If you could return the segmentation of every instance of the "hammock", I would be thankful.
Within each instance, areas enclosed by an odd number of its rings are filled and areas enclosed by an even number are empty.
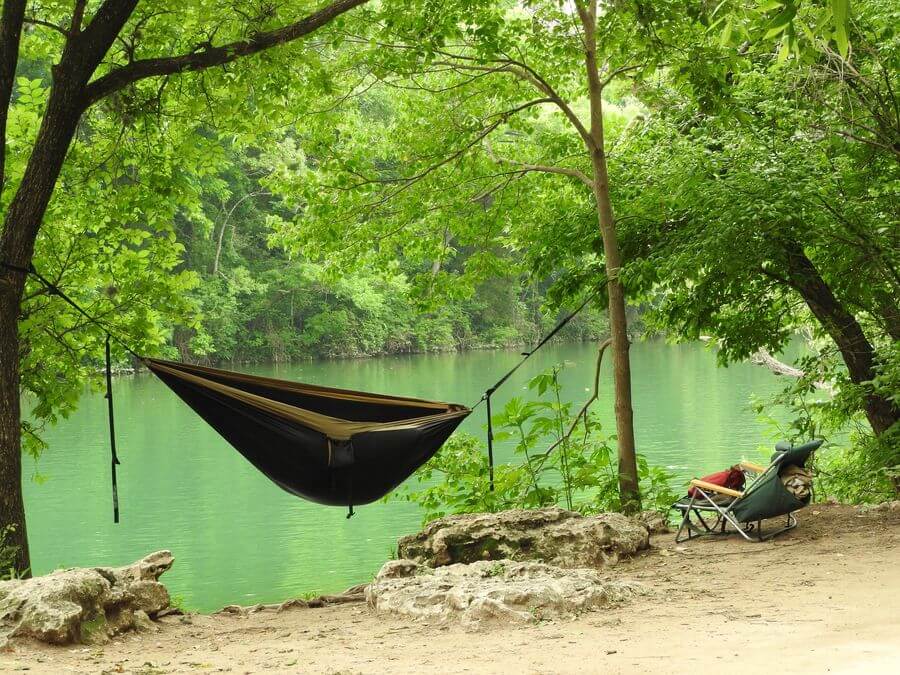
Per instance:
[[[550,340],[589,303],[595,294],[584,300],[579,307],[565,317],[487,391],[472,409],[461,405],[323,387],[150,358],[138,354],[31,265],[23,268],[0,260],[0,267],[35,277],[45,287],[106,333],[106,377],[111,454],[111,470],[114,522],[119,523],[117,472],[118,460],[115,435],[110,344],[113,340],[146,366],[271,481],[292,494],[325,505],[349,506],[348,518],[353,515],[353,505],[371,503],[392,491],[439,450],[453,431],[482,402],[486,402],[489,487],[494,491],[493,431],[491,417],[491,395],[538,350]]]
[[[148,368],[270,480],[292,494],[326,505],[350,506],[369,503],[389,493],[436,453],[454,430],[471,412],[467,406],[315,386],[156,359],[143,359]]]

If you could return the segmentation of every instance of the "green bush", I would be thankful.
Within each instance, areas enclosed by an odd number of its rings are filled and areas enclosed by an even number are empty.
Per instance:
[[[514,508],[538,508],[557,505],[586,514],[620,510],[617,456],[594,414],[575,412],[572,402],[562,402],[559,376],[562,366],[556,366],[532,379],[528,387],[537,393],[537,400],[527,401],[515,396],[493,419],[496,441],[515,441],[516,463],[495,464],[494,491],[490,490],[488,457],[484,444],[472,435],[461,434],[453,436],[439,453],[416,473],[417,485],[400,489],[392,497],[417,503],[424,508],[424,522],[449,514],[475,512],[491,512]],[[664,511],[678,498],[670,486],[674,476],[661,467],[653,467],[642,457],[638,457],[638,466],[644,508]]]

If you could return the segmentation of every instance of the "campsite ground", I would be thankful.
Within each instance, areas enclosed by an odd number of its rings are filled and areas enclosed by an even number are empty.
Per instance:
[[[361,604],[236,615],[226,614],[164,617],[156,633],[128,634],[103,647],[57,647],[21,642],[0,657],[0,671],[115,673],[229,672],[340,673],[680,673],[710,671],[734,673],[900,673],[900,509],[867,512],[841,505],[819,504],[802,512],[800,527],[770,543],[752,544],[736,539],[695,541],[676,548],[671,534],[654,537],[651,551],[605,572],[610,578],[635,579],[653,589],[650,595],[573,620],[526,625],[491,625],[474,632],[455,626],[433,626],[392,617],[377,616]]]

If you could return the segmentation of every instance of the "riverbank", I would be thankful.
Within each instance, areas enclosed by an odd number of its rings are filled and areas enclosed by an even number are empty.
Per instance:
[[[674,545],[673,534],[654,536],[652,550],[603,572],[608,578],[635,580],[650,587],[653,594],[569,621],[543,622],[530,625],[489,624],[474,632],[455,626],[433,625],[375,614],[362,603],[313,609],[164,617],[156,633],[128,634],[103,647],[52,647],[36,643],[17,643],[12,652],[0,654],[0,670],[45,673],[75,672],[180,673],[188,672],[419,673],[680,673],[713,667],[732,673],[758,673],[776,670],[781,673],[890,673],[900,660],[900,510],[867,512],[845,505],[817,504],[800,513],[801,526],[772,542],[751,545],[735,537]]]

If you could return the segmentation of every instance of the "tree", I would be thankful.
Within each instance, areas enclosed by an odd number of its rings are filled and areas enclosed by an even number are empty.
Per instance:
[[[890,39],[896,12],[875,2],[859,6],[852,32],[853,50],[823,42],[810,52],[779,66],[774,54],[761,53],[736,61],[714,104],[670,80],[641,92],[652,113],[623,147],[613,172],[626,187],[618,196],[635,218],[622,234],[632,263],[625,278],[656,300],[654,312],[658,325],[687,339],[710,333],[717,337],[723,362],[745,359],[761,349],[779,350],[798,329],[809,326],[826,341],[825,349],[808,360],[803,388],[823,379],[836,381],[839,394],[830,405],[837,430],[862,411],[876,439],[870,451],[882,476],[894,473],[894,489],[900,488],[900,412],[896,400],[898,322],[896,300],[900,291],[896,182],[898,178],[897,47]]]
[[[384,34],[370,38],[375,43],[366,66],[373,76],[359,87],[364,90],[380,82],[403,93],[415,89],[429,94],[432,106],[421,105],[418,119],[410,113],[387,124],[388,141],[374,140],[362,129],[367,141],[354,145],[342,162],[346,170],[316,195],[306,192],[310,203],[301,216],[305,232],[296,235],[283,227],[279,236],[288,242],[310,238],[310,220],[324,221],[315,243],[345,248],[347,236],[336,238],[337,222],[346,221],[349,212],[359,221],[350,230],[384,245],[427,228],[430,220],[439,220],[440,236],[428,235],[426,241],[443,243],[449,209],[428,213],[420,207],[452,192],[435,177],[453,174],[453,185],[479,184],[482,192],[473,195],[469,189],[454,205],[453,223],[469,232],[454,232],[455,242],[476,239],[471,223],[461,223],[460,212],[470,219],[477,208],[460,202],[475,200],[497,222],[496,201],[511,182],[531,173],[557,177],[556,190],[569,190],[563,179],[588,192],[593,203],[594,233],[586,238],[586,246],[599,240],[604,268],[590,280],[590,292],[601,290],[608,302],[615,387],[615,409],[622,503],[628,512],[639,508],[625,290],[620,274],[623,264],[610,192],[604,95],[606,89],[621,79],[652,77],[664,60],[703,56],[705,29],[684,13],[681,3],[630,4],[581,0],[568,4],[549,1],[527,3],[446,3],[443,21],[429,24],[415,5],[384,18]],[[543,109],[553,110],[566,126],[553,146],[541,148],[529,143],[530,126]],[[362,148],[380,147],[401,134],[408,143],[410,135],[401,130],[404,123],[433,142],[419,140],[405,150],[397,140],[393,157],[384,152],[378,165],[359,155]],[[385,205],[400,199],[419,204],[419,214],[406,209],[407,221]],[[391,218],[403,224],[381,230],[373,221],[373,212],[391,211]],[[522,145],[547,152],[555,161],[523,156]],[[505,140],[513,155],[500,156],[493,150]],[[488,232],[496,228],[477,215],[473,218]],[[681,40],[691,45],[682,51],[671,47]],[[413,188],[425,184],[434,192],[428,195]],[[521,211],[541,209],[534,199]],[[340,204],[340,214],[329,208],[328,199]],[[318,171],[332,171],[331,163],[323,162]],[[354,191],[362,196],[355,201],[344,193]],[[413,94],[396,94],[406,98],[416,106]],[[498,185],[483,185],[487,175]],[[537,223],[540,232],[546,232],[545,223]],[[543,236],[545,247],[555,246]]]
[[[366,0],[338,0],[312,12],[305,2],[286,3],[276,8],[267,5],[260,11],[252,2],[237,8],[225,18],[210,22],[208,17],[217,15],[218,4],[199,0],[193,3],[155,3],[153,7],[138,7],[138,0],[106,0],[101,3],[76,0],[71,10],[58,3],[48,3],[40,16],[26,16],[26,0],[4,0],[0,17],[0,198],[3,205],[3,226],[0,243],[0,341],[0,523],[16,526],[13,543],[19,548],[17,567],[26,571],[30,566],[21,487],[20,343],[18,325],[26,278],[24,271],[31,265],[41,224],[80,121],[88,110],[108,100],[112,109],[141,97],[161,99],[170,76],[200,72],[228,64],[294,41],[323,27]],[[53,54],[52,81],[40,125],[27,151],[28,158],[20,176],[7,173],[7,125],[14,96],[23,30],[33,27],[59,33],[58,48]],[[145,81],[155,77],[158,86],[148,92]]]

